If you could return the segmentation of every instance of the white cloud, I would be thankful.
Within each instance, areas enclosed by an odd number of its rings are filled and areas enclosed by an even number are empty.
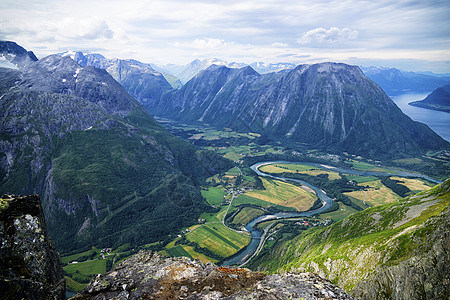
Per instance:
[[[223,47],[227,45],[228,43],[221,39],[208,38],[204,38],[202,39],[196,38],[191,44],[192,47],[198,49],[218,49]]]
[[[320,27],[309,31],[302,35],[302,37],[297,41],[301,44],[325,43],[329,43],[329,42],[333,43],[346,41],[351,40],[355,40],[358,35],[358,31],[348,28],[344,28],[340,29],[336,27],[332,27],[328,30]]]
[[[70,39],[84,39],[88,40],[105,39],[113,39],[114,33],[107,24],[105,20],[95,17],[87,19],[83,19],[67,18],[60,21],[57,25],[57,31],[60,36]]]
[[[196,58],[216,57],[231,61],[266,61],[275,62],[281,57],[295,63],[304,63],[305,59],[297,55],[284,56],[291,53],[337,61],[345,61],[350,57],[365,59],[400,56],[406,59],[433,61],[441,60],[450,61],[450,7],[447,1],[403,1],[381,0],[377,1],[343,0],[286,0],[281,4],[279,0],[237,0],[219,1],[199,0],[186,2],[181,0],[127,0],[126,5],[117,0],[38,1],[26,0],[2,0],[0,4],[0,39],[14,40],[29,50],[34,50],[39,57],[67,49],[96,50],[108,57],[133,58],[147,62],[186,63]],[[439,72],[450,72],[446,63]]]
[[[279,42],[276,42],[272,43],[273,48],[274,47],[283,48],[290,46],[288,44]]]

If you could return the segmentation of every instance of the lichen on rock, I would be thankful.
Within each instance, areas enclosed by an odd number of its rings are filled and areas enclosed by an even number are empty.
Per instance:
[[[140,251],[139,253],[116,265],[114,269],[106,274],[96,276],[83,291],[76,295],[73,299],[210,299],[352,299],[343,290],[317,275],[310,273],[295,274],[291,273],[267,275],[260,272],[254,272],[248,269],[229,267],[219,267],[211,263],[204,264],[198,260],[191,260],[187,258],[167,258],[150,251]]]
[[[1,198],[0,221],[0,289],[2,293],[2,299],[65,299],[65,283],[60,259],[52,241],[48,238],[39,196],[35,195],[20,197],[6,195]]]

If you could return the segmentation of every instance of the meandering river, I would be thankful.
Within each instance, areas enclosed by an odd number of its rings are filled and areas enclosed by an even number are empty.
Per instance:
[[[249,167],[260,176],[269,177],[280,180],[287,180],[296,182],[309,187],[315,191],[317,197],[322,200],[323,206],[315,210],[304,212],[284,212],[261,216],[248,223],[245,227],[247,231],[251,233],[252,239],[248,246],[241,252],[237,255],[225,261],[222,265],[241,265],[247,262],[252,256],[257,249],[260,243],[264,243],[261,237],[261,232],[255,229],[255,226],[259,223],[270,220],[309,216],[320,213],[331,207],[333,199],[327,196],[325,192],[317,187],[298,179],[280,177],[265,173],[258,169],[262,166],[272,164],[299,164],[308,165],[323,169],[347,174],[363,176],[386,176],[415,177],[423,178],[435,183],[441,183],[441,181],[436,180],[421,174],[406,172],[394,169],[390,169],[393,173],[373,171],[364,171],[352,169],[346,169],[338,167],[329,166],[317,163],[303,162],[273,161],[268,162],[259,162]]]

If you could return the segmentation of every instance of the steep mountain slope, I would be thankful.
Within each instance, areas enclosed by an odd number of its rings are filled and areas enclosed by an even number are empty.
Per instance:
[[[33,62],[38,60],[32,51],[27,51],[16,43],[11,41],[0,41],[0,67],[15,68],[21,67]]]
[[[195,185],[200,178],[230,166],[228,162],[206,152],[198,151],[191,145],[172,135],[147,114],[144,108],[125,91],[106,71],[92,67],[83,68],[70,58],[53,55],[18,70],[0,68],[0,193],[7,192],[21,194],[37,193],[41,195],[50,235],[56,243],[58,250],[63,252],[93,245],[112,247],[125,243],[140,244],[164,239],[170,233],[185,225],[192,223],[205,208],[199,189]]]
[[[375,67],[360,67],[367,77],[368,77],[378,84],[389,96],[393,96],[405,93],[427,93],[432,91],[437,88],[450,83],[450,76],[441,76],[429,74],[423,74],[412,72],[405,72],[395,68]]]
[[[334,63],[323,63],[312,65],[301,65],[290,71],[260,75],[250,67],[235,69],[213,66],[200,73],[179,90],[164,94],[161,100],[149,104],[149,108],[154,114],[185,121],[201,121],[221,127],[229,127],[243,131],[253,131],[289,143],[301,142],[332,151],[342,151],[369,156],[401,156],[407,154],[416,154],[423,150],[448,148],[449,144],[422,123],[415,122],[405,115],[381,89],[381,88],[365,76],[358,67]]]
[[[430,109],[448,112],[450,113],[450,85],[446,85],[435,90],[423,100],[419,101],[410,102],[409,105]]]
[[[69,56],[83,67],[90,66],[106,70],[114,79],[120,83],[125,90],[145,107],[147,102],[155,99],[159,99],[164,92],[172,89],[172,87],[166,79],[163,74],[153,69],[150,65],[131,59],[126,60],[118,59],[107,59],[99,54],[95,54],[79,52],[67,52],[60,55],[65,56]],[[176,79],[170,78],[178,88],[182,83],[177,83]]]
[[[270,253],[258,258],[252,265],[259,269],[286,271],[315,272],[339,285],[359,299],[449,299],[450,266],[450,238],[448,230],[450,222],[450,178],[446,182],[429,190],[394,203],[368,209],[350,216],[330,226],[306,231],[292,240],[276,246]]]

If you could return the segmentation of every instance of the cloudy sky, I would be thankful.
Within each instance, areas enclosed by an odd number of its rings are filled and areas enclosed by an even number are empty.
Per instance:
[[[413,1],[405,0],[390,1],[384,0],[358,1],[354,0],[322,1],[285,0],[228,0],[224,1],[200,0],[129,0],[125,1],[103,0],[79,0],[75,1],[53,0],[2,0],[0,4],[0,39],[15,41],[40,57],[67,50],[87,50],[100,53],[109,58],[134,58],[144,62],[185,64],[196,58],[216,57],[223,60],[249,63],[257,61],[274,62],[312,63],[326,61],[335,61],[367,66],[374,65],[394,67],[414,71],[431,71],[439,73],[450,73],[450,2],[446,0]]]

